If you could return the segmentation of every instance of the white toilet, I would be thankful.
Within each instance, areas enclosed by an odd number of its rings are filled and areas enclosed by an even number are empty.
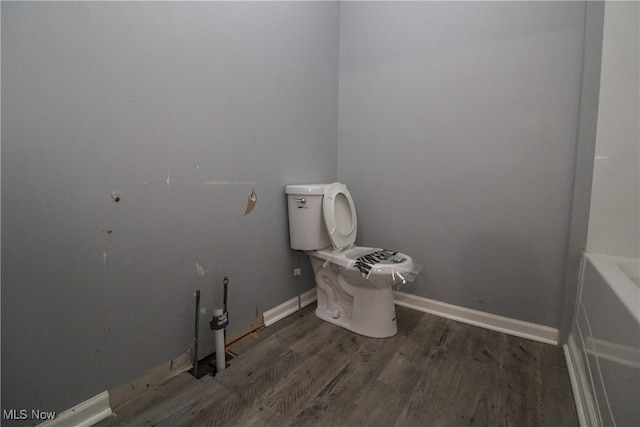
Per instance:
[[[365,336],[377,338],[391,337],[397,333],[396,315],[391,286],[413,280],[417,273],[412,259],[405,254],[378,248],[354,246],[357,230],[357,220],[355,207],[346,185],[336,182],[331,184],[287,185],[285,189],[287,196],[291,248],[308,253],[313,267],[317,286],[317,303],[316,316],[326,321]]]

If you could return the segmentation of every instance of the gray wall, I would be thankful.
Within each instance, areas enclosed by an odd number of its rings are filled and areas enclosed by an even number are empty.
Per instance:
[[[298,257],[289,248],[284,184],[335,179],[337,155],[338,6],[334,3],[2,3],[2,408],[63,411],[101,392],[141,376],[147,370],[184,353],[193,340],[194,290],[202,289],[201,347],[212,346],[213,334],[207,329],[212,308],[222,304],[222,276],[231,276],[229,297],[230,329],[297,294],[297,282],[291,273]],[[259,197],[253,213],[243,215],[252,186]],[[119,204],[110,196],[114,190],[122,194]],[[205,269],[204,277],[197,273],[196,262]],[[308,275],[303,291],[314,284]]]
[[[404,290],[444,302],[553,327],[559,327],[563,302],[565,264],[571,209],[580,97],[585,4],[580,2],[442,2],[372,3],[346,2],[341,5],[340,46],[340,110],[338,152],[338,178],[349,186],[358,210],[360,244],[405,251],[425,266],[425,274]]]

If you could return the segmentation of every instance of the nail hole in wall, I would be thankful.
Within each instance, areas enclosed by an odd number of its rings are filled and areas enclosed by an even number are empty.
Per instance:
[[[120,192],[116,191],[112,191],[111,194],[111,196],[115,203],[120,203],[122,199],[122,196]]]

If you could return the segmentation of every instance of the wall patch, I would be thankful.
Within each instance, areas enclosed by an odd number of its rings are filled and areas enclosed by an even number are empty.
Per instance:
[[[202,277],[205,275],[206,271],[203,266],[201,266],[197,261],[196,263],[196,272]]]

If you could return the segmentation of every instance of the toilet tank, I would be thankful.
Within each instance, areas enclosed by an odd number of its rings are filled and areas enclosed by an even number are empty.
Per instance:
[[[306,185],[287,185],[284,190],[287,195],[290,239],[290,245],[292,249],[304,251],[309,251],[321,249],[332,245],[328,235],[324,222],[322,204],[324,191],[330,184],[308,184]]]

